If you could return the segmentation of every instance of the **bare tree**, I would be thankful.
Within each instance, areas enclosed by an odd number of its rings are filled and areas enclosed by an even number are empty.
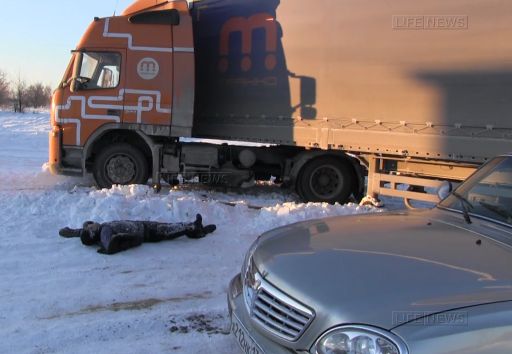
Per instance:
[[[0,71],[0,106],[2,106],[8,103],[9,101],[10,93],[9,82],[8,82],[6,74],[2,71]]]
[[[18,78],[14,84],[12,95],[12,99],[14,108],[14,111],[17,112],[22,113],[26,107],[27,91],[27,87],[26,83],[21,77],[19,74]]]
[[[46,107],[50,104],[52,91],[50,87],[41,83],[38,83],[31,85],[27,88],[26,93],[26,106],[37,108],[42,107]]]

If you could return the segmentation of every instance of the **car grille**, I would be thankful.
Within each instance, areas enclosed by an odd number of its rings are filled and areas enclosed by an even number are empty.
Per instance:
[[[256,323],[272,333],[282,338],[291,341],[297,341],[314,319],[314,312],[300,304],[269,284],[263,281],[257,291],[254,299],[252,303],[251,314]]]

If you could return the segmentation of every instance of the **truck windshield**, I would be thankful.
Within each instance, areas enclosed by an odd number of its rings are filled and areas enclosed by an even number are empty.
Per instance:
[[[86,84],[82,85],[82,89],[99,89],[114,88],[118,86],[120,78],[121,55],[117,53],[97,52],[84,52],[82,55],[82,61],[78,76],[85,80]]]
[[[473,175],[456,190],[458,197],[452,194],[439,204],[440,208],[445,208],[458,210],[462,212],[463,208],[460,201],[462,197],[466,200],[465,205],[472,216],[480,216],[488,219],[492,219],[512,226],[512,157],[498,157],[487,164]]]

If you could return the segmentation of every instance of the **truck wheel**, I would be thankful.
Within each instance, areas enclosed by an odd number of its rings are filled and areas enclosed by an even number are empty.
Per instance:
[[[146,184],[149,178],[148,163],[146,158],[140,150],[126,143],[119,143],[108,147],[101,151],[97,156],[94,163],[93,174],[98,187],[103,188],[109,188],[113,185],[117,184],[121,185],[136,184]]]
[[[331,157],[321,157],[311,161],[304,166],[299,176],[297,183],[297,191],[303,200],[309,202],[325,202],[333,204],[337,202],[342,203],[347,202],[349,197],[352,193],[355,179],[355,175],[350,165],[337,158]]]

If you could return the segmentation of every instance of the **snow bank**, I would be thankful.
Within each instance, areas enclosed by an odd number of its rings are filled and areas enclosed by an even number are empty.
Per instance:
[[[304,220],[332,216],[357,214],[375,211],[375,209],[352,204],[344,205],[314,204],[298,204],[294,202],[275,203],[275,197],[262,195],[249,204],[244,201],[245,195],[239,195],[240,202],[233,202],[234,198],[219,199],[206,196],[202,193],[173,190],[166,194],[155,194],[149,186],[116,186],[109,190],[98,190],[83,188],[75,188],[67,193],[46,191],[43,195],[23,196],[22,201],[14,200],[5,204],[15,203],[17,206],[21,202],[30,207],[33,215],[45,215],[60,220],[65,224],[77,227],[81,225],[84,220],[94,220],[100,222],[105,222],[113,220],[148,220],[166,222],[177,222],[194,218],[196,213],[201,213],[207,222],[214,222],[225,228],[235,228],[251,234],[260,233],[279,226]],[[49,202],[54,206],[48,211]],[[226,205],[226,200],[230,200],[230,205]]]

